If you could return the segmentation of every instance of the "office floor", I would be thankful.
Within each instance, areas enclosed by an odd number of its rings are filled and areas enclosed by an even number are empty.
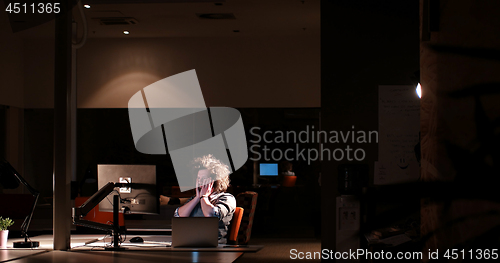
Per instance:
[[[234,262],[239,263],[268,262],[278,263],[283,262],[291,262],[291,257],[290,250],[295,249],[299,252],[321,252],[321,239],[307,238],[255,238],[251,237],[250,244],[255,245],[261,245],[265,246],[258,253],[245,253]],[[320,258],[316,260],[306,260],[309,262],[320,262]]]

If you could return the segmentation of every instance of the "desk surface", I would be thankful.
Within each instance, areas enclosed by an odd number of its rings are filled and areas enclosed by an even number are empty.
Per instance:
[[[8,256],[6,260],[11,260],[8,262],[21,263],[37,263],[42,262],[65,263],[69,262],[76,263],[104,263],[113,262],[118,259],[120,263],[141,263],[174,262],[234,262],[243,252],[175,252],[169,251],[153,252],[145,250],[141,251],[122,251],[118,252],[104,251],[72,251],[36,250],[40,253],[19,256],[20,251],[16,249],[17,256],[14,257]],[[0,250],[0,254],[11,254],[13,249]]]
[[[246,246],[244,247],[221,245],[217,247],[197,248],[175,248],[171,247],[171,236],[168,235],[127,235],[126,239],[127,240],[120,245],[130,251],[157,250],[161,251],[184,252],[256,252],[263,248],[263,246]],[[75,242],[75,246],[72,245],[72,250],[103,250],[105,246],[107,246],[112,243],[111,237],[101,238],[92,239],[85,242],[94,241],[88,244]],[[135,236],[140,236],[145,241],[142,243],[132,243],[128,241]]]
[[[145,240],[144,244],[127,242],[136,235],[128,236],[126,241],[121,245],[128,249],[124,251],[105,251],[104,247],[111,243],[111,238],[100,235],[71,235],[71,251],[53,251],[53,239],[52,235],[40,235],[32,238],[32,241],[40,241],[40,247],[36,249],[12,249],[13,242],[23,240],[10,238],[7,245],[8,249],[0,249],[0,261],[6,261],[19,263],[44,262],[56,262],[91,263],[109,262],[111,257],[120,259],[120,263],[135,262],[227,262],[233,262],[245,252],[255,252],[261,249],[263,246],[255,246],[235,248],[226,248],[222,247],[212,248],[172,248],[166,246],[170,240],[170,236],[140,236]]]

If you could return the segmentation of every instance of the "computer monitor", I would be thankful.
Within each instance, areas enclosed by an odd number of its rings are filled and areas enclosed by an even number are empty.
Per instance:
[[[125,213],[138,214],[159,214],[159,198],[157,186],[156,165],[109,165],[100,164],[98,167],[98,185],[99,190],[109,182],[120,183],[132,183],[132,187],[118,187],[110,194],[99,203],[99,211],[113,212],[113,195],[120,195],[120,204],[119,209]]]
[[[276,163],[260,163],[260,176],[278,176],[278,164]]]

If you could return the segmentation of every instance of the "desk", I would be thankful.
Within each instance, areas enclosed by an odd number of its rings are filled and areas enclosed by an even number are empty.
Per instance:
[[[43,253],[31,254],[21,257],[12,258],[9,262],[20,263],[37,263],[42,262],[65,263],[69,262],[74,263],[107,263],[112,262],[129,263],[133,263],[184,262],[232,262],[242,255],[242,252],[223,252],[219,253],[209,252],[177,252],[157,251],[153,252],[144,250],[142,251],[122,251],[118,252],[104,251],[52,251],[43,251]],[[13,250],[2,250],[4,252],[10,253]],[[16,249],[16,253],[20,252]]]
[[[105,251],[102,246],[110,243],[111,238],[102,239],[103,235],[71,235],[71,250],[67,251],[54,251],[52,243],[53,241],[52,235],[41,235],[31,239],[40,242],[40,248],[36,249],[12,249],[12,242],[23,240],[10,238],[6,249],[0,249],[0,260],[18,263],[47,262],[97,263],[114,261],[119,260],[120,263],[136,262],[140,263],[167,262],[233,262],[245,252],[255,252],[261,249],[263,246],[251,246],[247,248],[171,248],[164,245],[152,246],[141,246],[136,243],[124,242],[125,251]],[[168,243],[170,236],[145,236],[141,235],[145,241],[153,242],[156,240],[160,240]],[[127,240],[134,236],[134,235],[127,237]],[[93,241],[88,245],[84,244]]]

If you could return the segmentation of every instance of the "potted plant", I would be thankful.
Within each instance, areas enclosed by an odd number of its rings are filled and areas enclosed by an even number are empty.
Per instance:
[[[5,218],[5,219],[0,216],[0,248],[6,248],[8,236],[8,231],[9,233],[8,227],[9,227],[15,223],[9,218]]]

